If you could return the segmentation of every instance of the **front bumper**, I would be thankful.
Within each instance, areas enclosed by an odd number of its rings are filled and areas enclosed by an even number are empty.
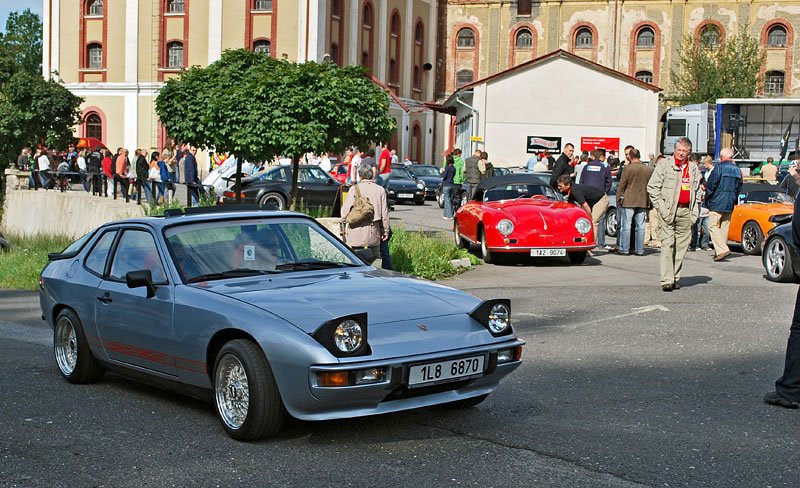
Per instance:
[[[522,246],[510,245],[499,247],[486,247],[489,251],[497,253],[530,253],[530,251],[537,249],[553,249],[551,248],[565,249],[567,253],[572,252],[587,251],[596,247],[596,244],[581,244],[583,245],[571,246],[558,245],[548,246],[535,246],[531,247],[527,246]]]
[[[524,342],[517,339],[486,346],[385,360],[333,365],[314,365],[309,368],[308,377],[311,397],[300,404],[285,405],[294,417],[304,420],[324,420],[374,415],[418,408],[461,400],[493,392],[499,385],[501,379],[520,366],[521,360],[497,364],[497,351],[523,346]],[[416,364],[468,357],[484,354],[484,371],[482,376],[455,380],[413,388],[408,385],[410,367]],[[322,387],[317,385],[317,372],[347,371],[386,367],[386,378],[382,382],[365,385],[336,387]]]

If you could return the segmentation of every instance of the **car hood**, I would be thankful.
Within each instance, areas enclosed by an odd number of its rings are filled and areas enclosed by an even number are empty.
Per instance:
[[[415,180],[407,179],[396,179],[392,178],[388,180],[387,187],[393,189],[418,189],[417,184]]]
[[[518,221],[543,216],[555,219],[573,222],[576,216],[586,216],[585,212],[575,205],[567,202],[542,199],[538,199],[522,198],[523,199],[508,200],[500,202],[486,202],[483,205],[489,208],[506,214],[514,221]]]
[[[455,289],[432,283],[378,270],[362,271],[311,273],[307,272],[289,275],[206,283],[203,288],[249,304],[278,316],[308,333],[312,333],[324,322],[342,316],[367,312],[369,325],[412,320],[470,312],[481,302],[478,298]]]
[[[771,215],[792,214],[794,209],[793,204],[781,203],[771,203],[749,202],[751,203],[740,204],[736,206],[738,210],[744,210],[748,212],[758,211],[761,212],[765,212]]]
[[[440,176],[419,176],[418,179],[423,181],[425,182],[427,186],[437,185],[442,181],[442,177]]]

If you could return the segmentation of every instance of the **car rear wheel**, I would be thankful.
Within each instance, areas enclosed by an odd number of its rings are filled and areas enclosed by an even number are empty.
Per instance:
[[[568,252],[567,254],[569,259],[572,264],[580,264],[584,262],[587,256],[587,251],[576,251],[574,252]]]
[[[269,192],[262,196],[259,201],[259,207],[263,209],[267,208],[269,206],[277,207],[277,210],[284,210],[286,207],[286,202],[282,195],[278,193],[273,192]]]
[[[457,247],[461,249],[468,249],[469,245],[467,241],[460,235],[460,231],[458,221],[454,218],[454,240]]]
[[[742,247],[744,254],[751,255],[756,255],[760,253],[763,238],[763,234],[759,226],[756,222],[750,221],[744,225],[742,232]]]
[[[482,258],[485,263],[490,264],[494,261],[494,258],[489,250],[488,250],[486,242],[485,233],[482,227],[479,231],[479,234],[478,238],[480,242],[480,246]]]
[[[260,348],[250,340],[238,339],[229,342],[222,347],[215,363],[214,372],[214,394],[217,413],[227,434],[234,439],[242,441],[251,441],[274,435],[281,429],[286,414],[270,366]]]
[[[614,207],[610,207],[607,212],[605,221],[606,223],[606,235],[612,237],[617,236],[618,228],[617,209]]]
[[[437,189],[436,196],[436,200],[438,205],[440,209],[444,209],[444,198],[443,191]]]
[[[774,237],[768,241],[762,259],[766,274],[768,280],[776,282],[790,282],[794,281],[794,275],[792,259],[790,252],[786,242],[780,237]]]
[[[65,309],[58,314],[54,329],[54,352],[56,363],[61,374],[69,383],[78,384],[91,383],[97,381],[103,376],[105,369],[92,355],[81,323],[76,313],[69,309]]]

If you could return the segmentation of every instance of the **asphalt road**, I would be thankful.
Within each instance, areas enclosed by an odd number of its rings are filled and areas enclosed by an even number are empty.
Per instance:
[[[516,332],[527,342],[523,365],[485,402],[472,410],[454,411],[433,408],[369,418],[314,423],[294,421],[276,438],[246,445],[225,437],[210,405],[111,375],[98,385],[73,386],[60,379],[51,356],[51,331],[40,321],[36,294],[0,291],[0,478],[0,486],[52,487],[61,486],[495,486],[499,487],[696,486],[798,486],[800,482],[800,413],[765,405],[760,400],[779,374],[797,286],[772,284],[763,279],[759,258],[736,255],[726,263],[712,263],[710,252],[689,253],[681,290],[666,294],[658,287],[658,253],[641,257],[598,254],[579,267],[562,261],[539,260],[517,265],[481,265],[444,283],[483,297],[511,297]],[[448,228],[437,207],[429,202],[425,207],[399,206],[391,217],[406,220],[408,228]]]

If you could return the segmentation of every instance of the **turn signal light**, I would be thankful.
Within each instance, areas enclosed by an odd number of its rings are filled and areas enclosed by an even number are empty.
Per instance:
[[[319,386],[326,387],[336,387],[349,386],[349,372],[343,371],[345,372],[322,372],[318,373],[318,382]]]

